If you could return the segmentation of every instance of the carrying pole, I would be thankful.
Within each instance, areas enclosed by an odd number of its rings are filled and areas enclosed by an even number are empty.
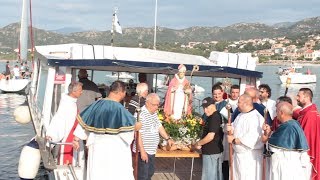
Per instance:
[[[134,165],[134,174],[135,180],[138,180],[138,169],[139,153],[139,140],[140,136],[139,131],[135,131],[135,140],[136,150],[134,160],[135,158]],[[137,122],[140,122],[140,114],[141,110],[140,103],[140,97],[137,99],[139,99],[138,102],[139,100],[138,104],[139,104],[137,108],[136,107],[137,117]]]
[[[285,91],[284,96],[286,96],[288,92],[288,89],[291,83],[291,78],[289,77],[287,77],[286,83],[286,87]]]
[[[263,154],[263,158],[262,167],[263,168],[262,171],[262,180],[266,180],[266,158],[265,154]],[[264,110],[264,123],[267,124],[268,113],[268,109],[266,107]]]
[[[227,103],[226,108],[228,111],[228,125],[231,125],[231,105],[229,103],[229,95],[228,91],[231,87],[231,80],[229,78],[225,78],[224,83],[223,81],[224,90],[227,95]],[[232,143],[229,143],[229,180],[233,180],[233,150]],[[229,132],[228,130],[228,135],[232,135],[230,130]]]

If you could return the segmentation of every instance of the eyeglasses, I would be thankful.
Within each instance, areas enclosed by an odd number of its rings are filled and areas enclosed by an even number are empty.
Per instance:
[[[154,104],[150,102],[150,105],[159,107],[161,105],[159,103],[155,104]]]

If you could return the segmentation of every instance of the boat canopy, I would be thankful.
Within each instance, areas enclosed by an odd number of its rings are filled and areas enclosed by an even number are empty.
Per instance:
[[[144,73],[163,74],[175,74],[179,65],[182,64],[186,65],[187,69],[187,74],[190,74],[195,65],[199,66],[199,71],[195,71],[192,75],[199,76],[206,76],[239,78],[245,76],[247,77],[262,78],[262,72],[223,66],[217,66],[213,61],[201,56],[200,56],[155,50],[139,48],[117,47],[99,45],[77,44],[62,44],[58,45],[36,46],[37,54],[46,59],[49,66],[66,66],[74,68],[81,68],[94,70],[111,71]]]

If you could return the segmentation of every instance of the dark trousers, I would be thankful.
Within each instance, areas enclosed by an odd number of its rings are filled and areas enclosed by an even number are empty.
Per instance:
[[[155,155],[149,155],[148,153],[148,163],[145,162],[141,160],[141,155],[139,152],[138,163],[138,180],[151,180],[151,178],[153,175],[155,170],[154,166],[155,162]]]
[[[229,161],[223,161],[222,166],[223,179],[225,180],[229,180]]]

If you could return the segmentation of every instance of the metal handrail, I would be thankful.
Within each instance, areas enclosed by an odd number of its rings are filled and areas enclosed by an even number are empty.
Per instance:
[[[49,153],[51,153],[52,149],[52,145],[64,145],[62,146],[66,145],[69,146],[73,146],[73,143],[67,142],[53,142],[49,140],[48,143],[49,141]],[[79,158],[80,158],[79,153],[81,152],[77,151],[76,152],[75,154],[77,158],[76,159],[75,167],[80,167]],[[48,156],[48,162],[50,162],[50,156]],[[45,139],[45,143],[46,145],[46,141]]]

